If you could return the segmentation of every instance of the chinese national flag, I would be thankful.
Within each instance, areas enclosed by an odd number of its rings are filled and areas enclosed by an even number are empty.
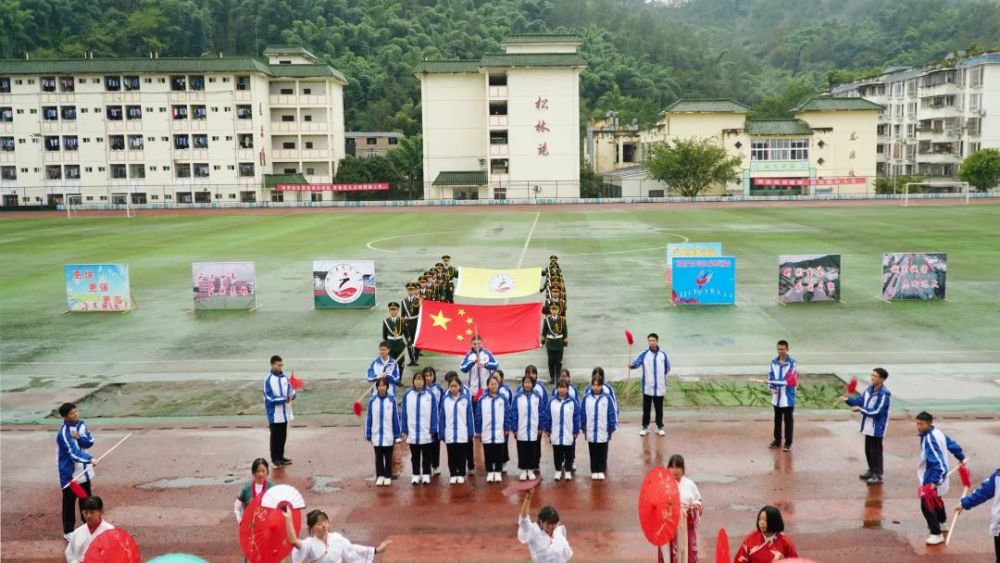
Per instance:
[[[455,304],[424,300],[421,305],[416,338],[416,347],[423,350],[447,354],[463,355],[470,349],[473,335],[479,334],[483,341],[483,347],[495,354],[506,354],[534,349],[540,347],[541,302],[509,305],[473,305]]]

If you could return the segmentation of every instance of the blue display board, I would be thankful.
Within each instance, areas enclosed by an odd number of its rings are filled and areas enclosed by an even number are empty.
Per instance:
[[[673,279],[672,302],[676,305],[726,305],[735,303],[735,279],[736,261],[734,257],[721,256],[706,258],[674,258],[672,262],[672,275]]]

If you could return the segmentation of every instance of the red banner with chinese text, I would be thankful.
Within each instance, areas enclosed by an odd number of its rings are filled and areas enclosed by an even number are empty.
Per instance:
[[[540,346],[541,302],[509,305],[473,305],[455,304],[432,301],[422,301],[416,339],[416,347],[424,350],[446,354],[463,355],[470,349],[473,336],[479,334],[483,341],[483,347],[495,354],[506,354],[535,349]]]

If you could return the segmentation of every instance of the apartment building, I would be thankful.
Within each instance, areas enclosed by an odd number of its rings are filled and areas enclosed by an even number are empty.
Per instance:
[[[923,174],[929,181],[954,181],[964,158],[982,148],[1000,148],[1000,52],[953,59],[943,63],[913,68],[890,68],[881,74],[830,88],[831,95],[843,97],[863,97],[882,105],[878,123],[877,170],[880,176]]]
[[[580,136],[579,113],[579,75],[587,66],[579,52],[580,38],[569,34],[526,34],[507,37],[501,44],[502,53],[486,54],[476,60],[446,60],[424,61],[417,66],[416,75],[421,82],[424,199],[579,198]]]
[[[322,192],[281,192],[276,189],[279,183],[330,183],[344,151],[343,75],[301,47],[276,46],[265,49],[263,59],[244,57],[162,58],[153,53],[147,58],[97,58],[89,53],[80,59],[0,60],[0,193],[3,206],[113,203],[117,204],[245,202],[332,197]]]
[[[347,156],[355,156],[359,158],[366,158],[376,156],[383,156],[391,150],[397,147],[399,143],[405,136],[399,132],[347,132],[345,152]]]

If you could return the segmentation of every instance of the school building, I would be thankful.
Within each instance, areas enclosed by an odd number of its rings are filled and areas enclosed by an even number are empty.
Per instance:
[[[377,156],[384,156],[390,151],[398,146],[400,140],[404,138],[403,134],[399,132],[348,132],[345,134],[346,138],[345,155],[361,158],[367,158]]]
[[[501,44],[502,52],[487,54],[475,60],[426,60],[414,69],[421,85],[424,199],[579,198],[580,136],[579,109],[579,75],[587,66],[579,53],[580,37],[568,34],[526,34],[507,37]]]
[[[776,195],[855,194],[874,193],[876,129],[880,105],[859,98],[815,97],[794,108],[792,118],[748,120],[751,109],[730,99],[682,99],[667,107],[660,115],[655,127],[639,131],[622,126],[593,128],[590,163],[604,178],[604,197],[662,197],[670,194],[668,185],[649,178],[641,163],[649,154],[653,144],[678,139],[702,138],[724,148],[730,155],[743,157],[739,181],[726,185],[717,185],[704,195]]]
[[[866,98],[881,105],[877,134],[877,169],[879,174],[887,176],[920,175],[932,182],[955,181],[963,159],[981,148],[1000,148],[1000,51],[973,56],[958,57],[942,63],[914,68],[906,67],[889,68],[883,73],[833,87],[830,91],[834,96]]]
[[[245,57],[163,58],[152,52],[148,58],[95,58],[90,52],[78,59],[0,60],[0,193],[3,206],[56,204],[193,203],[316,200],[333,198],[331,192],[279,191],[279,185],[330,184],[345,150],[343,98],[344,76],[303,48],[291,46],[272,46],[264,50],[264,59]]]

